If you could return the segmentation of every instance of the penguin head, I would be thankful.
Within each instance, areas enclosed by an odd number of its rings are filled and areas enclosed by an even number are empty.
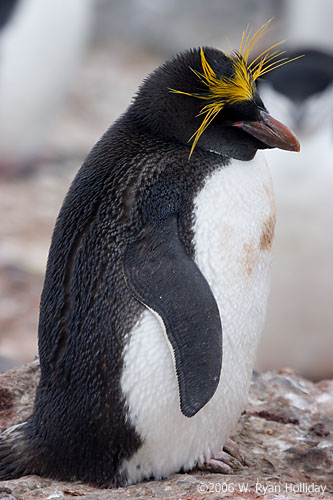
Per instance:
[[[152,134],[169,141],[188,145],[190,158],[196,148],[243,160],[252,159],[258,149],[277,148],[293,151],[299,151],[299,143],[296,137],[287,127],[270,116],[260,96],[256,86],[256,80],[265,73],[290,60],[278,59],[279,53],[270,51],[276,44],[265,51],[251,63],[248,62],[250,51],[257,40],[265,30],[269,23],[265,24],[251,38],[247,32],[243,34],[240,50],[230,55],[220,50],[208,47],[202,47],[181,53],[158,68],[144,81],[132,105],[131,113],[133,118]]]

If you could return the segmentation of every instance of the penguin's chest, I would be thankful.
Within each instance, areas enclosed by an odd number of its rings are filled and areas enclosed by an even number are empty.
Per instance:
[[[216,171],[207,180],[194,201],[195,261],[208,282],[218,305],[223,329],[223,356],[220,383],[212,399],[192,418],[185,417],[180,411],[178,386],[172,354],[160,321],[151,311],[145,310],[130,334],[124,356],[124,369],[121,380],[122,388],[128,407],[128,418],[142,439],[143,444],[133,457],[123,463],[122,471],[127,474],[129,483],[152,476],[158,479],[182,468],[189,469],[197,462],[207,459],[222,447],[246,402],[248,388],[257,344],[263,325],[269,286],[270,250],[274,229],[275,215],[270,175],[263,156],[259,154],[250,162],[232,161],[228,166]]]

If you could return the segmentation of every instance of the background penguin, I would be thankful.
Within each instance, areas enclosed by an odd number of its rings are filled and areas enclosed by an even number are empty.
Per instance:
[[[1,3],[0,15],[0,172],[10,173],[11,171],[24,170],[35,162],[59,111],[73,74],[77,66],[89,36],[89,30],[92,14],[91,0],[69,0],[64,3],[51,0],[7,0]]]
[[[0,5],[0,31],[8,23],[15,10],[15,8],[18,2],[18,0],[3,0]]]
[[[67,480],[79,479],[105,486],[130,484],[148,477],[160,478],[181,469],[188,470],[212,457],[221,449],[245,404],[259,334],[263,326],[269,283],[270,254],[275,218],[269,171],[263,157],[256,150],[275,147],[296,151],[300,146],[292,132],[269,115],[256,90],[254,81],[265,69],[265,58],[255,68],[247,63],[251,47],[264,30],[266,25],[251,37],[244,35],[239,54],[231,56],[212,48],[197,49],[186,52],[165,63],[147,78],[127,112],[107,131],[91,152],[73,182],[58,218],[50,250],[40,312],[39,343],[41,374],[33,414],[29,421],[3,433],[0,445],[1,479],[32,473]]]
[[[271,168],[276,199],[277,211],[279,215],[276,228],[276,240],[272,270],[272,286],[265,331],[258,351],[257,368],[262,370],[284,366],[292,367],[305,376],[316,380],[333,376],[332,355],[333,341],[332,337],[333,321],[332,301],[333,247],[332,223],[333,219],[333,201],[332,197],[333,177],[332,161],[333,155],[333,55],[326,50],[299,48],[287,53],[292,57],[298,53],[305,56],[294,64],[283,66],[280,71],[269,73],[260,84],[260,94],[273,115],[294,129],[303,144],[300,155],[283,155],[282,151],[274,150],[267,152],[267,159]]]

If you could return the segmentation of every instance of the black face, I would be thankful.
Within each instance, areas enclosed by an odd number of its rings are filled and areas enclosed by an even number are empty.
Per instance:
[[[185,144],[190,148],[189,139],[201,125],[204,116],[198,116],[203,106],[209,102],[195,97],[171,92],[170,88],[184,92],[203,95],[207,94],[207,87],[190,68],[202,74],[202,67],[199,49],[195,49],[179,55],[175,58],[167,62],[150,75],[141,87],[135,100],[129,111],[129,116],[141,127],[148,129],[150,133],[164,138],[169,141]],[[252,99],[233,104],[226,104],[200,137],[196,147],[208,151],[243,160],[249,160],[253,158],[257,150],[274,147],[279,147],[283,149],[295,150],[299,148],[297,140],[288,129],[268,115],[267,111],[257,91]],[[219,50],[211,48],[203,48],[207,60],[217,76],[232,77],[234,70],[230,59]]]
[[[239,128],[232,126],[236,122],[241,122],[245,121],[250,122],[258,121],[260,118],[260,111],[267,111],[257,93],[252,101],[246,101],[239,104],[227,105],[217,116],[200,138],[197,147],[242,160],[249,160],[253,158],[258,149],[264,149],[272,147]]]

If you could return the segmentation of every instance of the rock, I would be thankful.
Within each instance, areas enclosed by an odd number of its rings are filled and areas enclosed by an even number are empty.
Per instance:
[[[0,375],[0,429],[3,431],[10,426],[15,425],[24,421],[31,415],[33,406],[35,392],[38,382],[40,374],[39,367],[39,363],[37,360],[9,371]]]
[[[35,499],[78,498],[88,500],[124,500],[129,498],[183,500],[256,499],[333,499],[333,379],[314,383],[298,376],[291,370],[281,370],[280,372],[270,371],[262,374],[254,373],[247,407],[240,418],[232,439],[236,442],[248,465],[230,475],[225,475],[195,471],[187,474],[176,474],[163,481],[148,481],[124,488],[105,490],[80,483],[66,483],[36,476],[28,476],[13,480],[0,482],[0,499]],[[0,375],[0,426],[2,430],[27,419],[31,413],[35,391],[39,377],[38,360]]]

